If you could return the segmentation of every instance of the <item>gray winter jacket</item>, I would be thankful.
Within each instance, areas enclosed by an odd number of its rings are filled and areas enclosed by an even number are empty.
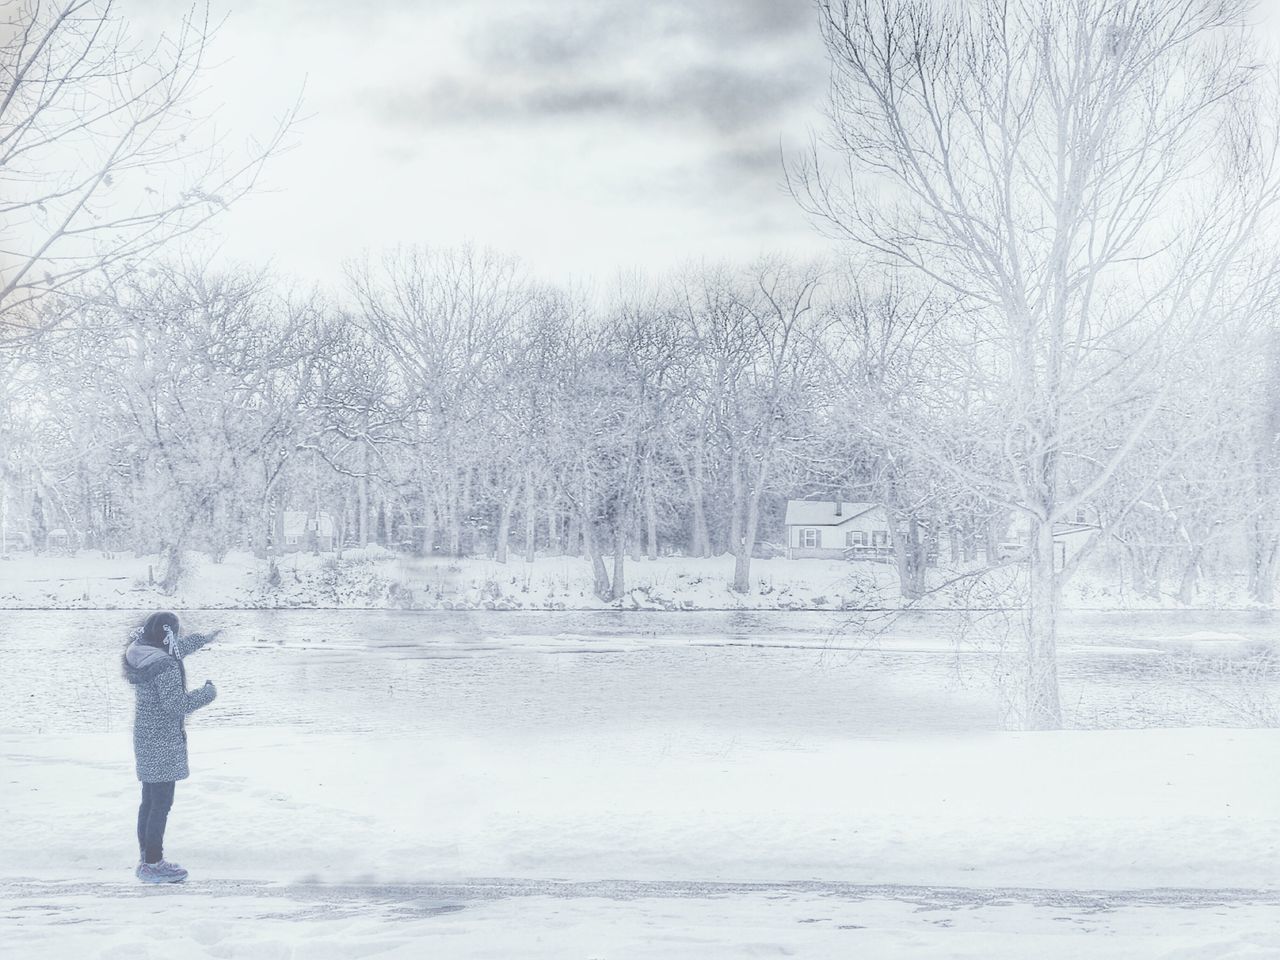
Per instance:
[[[124,675],[134,688],[136,703],[133,734],[137,777],[141,782],[165,782],[185,779],[189,775],[184,716],[214,700],[214,692],[206,688],[190,691],[185,690],[185,673],[180,660],[209,642],[209,638],[201,635],[191,635],[179,638],[173,645],[173,654],[141,642],[141,630],[136,630],[124,654]]]

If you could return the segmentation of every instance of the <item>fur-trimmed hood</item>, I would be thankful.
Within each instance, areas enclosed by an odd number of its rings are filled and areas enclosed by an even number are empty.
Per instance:
[[[123,658],[123,670],[125,678],[132,684],[148,682],[167,670],[179,668],[178,661],[162,649],[143,643],[140,637],[135,636],[126,648]]]

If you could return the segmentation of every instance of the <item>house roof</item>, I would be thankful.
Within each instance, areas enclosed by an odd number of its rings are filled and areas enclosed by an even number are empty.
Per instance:
[[[1097,532],[1102,528],[1097,524],[1093,523],[1058,520],[1053,524],[1053,534],[1055,539],[1060,539],[1079,536],[1088,536]],[[1013,518],[1005,531],[1004,536],[1006,541],[1020,540],[1026,537],[1030,531],[1030,523],[1024,514]]]
[[[879,508],[878,504],[867,502],[842,502],[838,505],[836,501],[798,500],[788,500],[784,523],[789,526],[837,526]],[[841,507],[838,514],[836,506]]]

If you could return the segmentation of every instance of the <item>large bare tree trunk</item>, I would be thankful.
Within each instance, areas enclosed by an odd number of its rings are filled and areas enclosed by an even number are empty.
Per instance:
[[[1060,579],[1055,570],[1055,544],[1052,522],[1040,522],[1033,527],[1030,557],[1030,596],[1027,611],[1026,640],[1026,666],[1023,709],[1023,725],[1030,730],[1058,730],[1062,724],[1056,657],[1056,638],[1060,597]]]
[[[554,489],[548,488],[546,502],[547,508],[548,548],[553,554],[562,555],[565,551],[565,545],[563,539],[562,522]]]
[[[357,481],[359,540],[359,544],[362,549],[369,546],[369,513],[370,509],[367,470],[368,472],[368,453],[366,444],[361,442],[359,446],[359,464],[360,474]]]
[[[163,545],[161,553],[164,564],[164,571],[159,585],[161,592],[173,595],[186,572],[185,551],[181,540]]]
[[[630,559],[634,562],[639,562],[643,554],[643,545],[645,537],[644,518],[638,511],[635,517],[628,527],[628,535]]]
[[[528,474],[526,478],[525,489],[524,526],[524,560],[528,563],[534,562],[536,553],[536,497],[532,474]]]
[[[645,464],[644,509],[644,520],[646,540],[646,555],[649,560],[656,560],[658,553],[658,536],[657,529],[658,523],[656,501],[653,486],[652,470],[650,462],[646,459]]]
[[[734,489],[735,497],[734,520],[735,532],[733,546],[735,553],[735,564],[733,590],[738,593],[751,593],[750,568],[758,528],[760,500],[768,470],[768,455],[765,454],[755,475],[744,484],[736,468],[734,475]],[[740,514],[737,504],[743,501],[744,517]]]
[[[579,521],[582,533],[582,543],[584,551],[592,566],[593,580],[593,591],[600,600],[611,600],[611,592],[609,576],[604,560],[602,552],[599,548],[598,539],[593,528],[594,524],[589,515],[584,512]]]
[[[712,553],[709,530],[705,509],[703,475],[704,471],[702,454],[700,448],[695,451],[692,466],[686,457],[680,456],[679,464],[685,479],[690,507],[690,516],[688,549],[691,556],[710,557]]]
[[[1274,603],[1277,558],[1280,553],[1280,539],[1266,531],[1260,518],[1255,517],[1251,526],[1249,580],[1249,592],[1252,599],[1261,604],[1270,605]]]
[[[749,557],[744,557],[742,546],[744,535],[743,513],[745,509],[745,496],[739,463],[739,455],[736,450],[731,457],[731,494],[729,536],[729,548],[735,559],[735,564],[732,588],[735,592],[746,593],[750,591],[749,570]]]
[[[620,600],[625,593],[625,561],[630,523],[629,512],[625,504],[619,504],[614,526],[613,563],[613,578],[612,585],[609,595],[611,600]]]
[[[394,512],[394,506],[389,501],[384,499],[382,503],[382,510],[383,532],[386,543],[389,549],[393,548],[396,544],[394,529],[395,525]]]
[[[513,486],[504,499],[501,508],[495,551],[495,557],[497,562],[505,564],[508,559],[511,522],[514,512],[518,495],[518,488]]]
[[[891,513],[889,517],[891,544],[899,577],[900,591],[903,598],[912,601],[921,598],[925,594],[927,545],[921,543],[917,519],[913,518],[904,519]]]
[[[566,523],[565,541],[562,553],[572,556],[579,557],[586,555],[583,544],[584,536],[581,531],[582,524],[577,514],[573,513],[569,517]]]
[[[1204,550],[1203,544],[1193,549],[1184,568],[1180,582],[1178,594],[1180,602],[1185,605],[1189,605],[1194,602],[1199,581],[1201,560]]]
[[[656,560],[659,552],[658,539],[658,523],[656,506],[652,490],[649,490],[646,497],[645,512],[646,554],[648,559]]]
[[[447,510],[448,536],[449,542],[448,551],[450,558],[457,558],[461,556],[461,542],[462,536],[459,498],[455,486],[451,480],[448,485],[447,495]]]
[[[991,567],[998,563],[1000,558],[1000,542],[1003,531],[1000,522],[994,518],[986,521],[983,525],[983,547],[986,564]]]
[[[692,539],[691,548],[694,555],[707,558],[713,555],[709,529],[705,509],[705,469],[704,460],[699,450],[696,456],[693,472],[689,479],[691,493],[692,511]]]
[[[428,487],[424,483],[422,493],[423,504],[422,509],[422,519],[423,531],[421,541],[421,549],[424,557],[433,556],[436,534],[436,525],[435,512]]]

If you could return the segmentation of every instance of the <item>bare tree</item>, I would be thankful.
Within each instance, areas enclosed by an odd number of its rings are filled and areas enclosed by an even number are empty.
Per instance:
[[[986,0],[964,5],[914,0],[819,0],[820,23],[833,68],[829,109],[834,169],[819,150],[796,166],[792,187],[803,205],[833,232],[858,244],[874,260],[923,277],[955,298],[954,327],[966,331],[975,356],[969,386],[954,391],[984,412],[965,437],[933,436],[920,448],[983,497],[1019,513],[1028,524],[1029,590],[1025,621],[1024,724],[1048,729],[1062,724],[1056,661],[1056,628],[1062,583],[1071,571],[1055,565],[1055,525],[1100,493],[1137,446],[1172,387],[1165,374],[1171,357],[1195,345],[1199,331],[1232,308],[1225,282],[1238,272],[1250,238],[1270,224],[1276,199],[1274,130],[1257,98],[1253,57],[1240,35],[1250,4],[1245,0]]]
[[[161,586],[173,590],[184,575],[186,552],[201,547],[218,560],[239,541],[239,531],[266,536],[277,500],[273,492],[294,453],[318,431],[312,397],[320,351],[310,334],[316,327],[312,302],[287,303],[269,293],[265,276],[243,273],[215,273],[196,267],[166,266],[131,275],[127,282],[77,299],[80,305],[63,337],[84,337],[95,351],[74,368],[72,393],[89,396],[107,421],[99,430],[107,436],[121,497],[132,519],[134,547],[147,553],[156,548],[165,562]]]
[[[417,447],[422,457],[416,476],[428,527],[438,522],[445,532],[450,556],[458,556],[462,549],[463,526],[474,494],[480,457],[472,436],[491,421],[488,398],[501,376],[509,338],[515,336],[532,302],[532,289],[515,261],[490,251],[466,247],[455,249],[402,248],[387,253],[376,267],[368,263],[353,265],[347,273],[361,313],[377,343],[395,361],[416,415]]]
[[[281,144],[295,116],[290,110],[267,140],[232,154],[211,123],[196,116],[198,94],[212,32],[207,4],[193,5],[174,31],[148,48],[134,44],[113,0],[20,0],[5,6],[0,23],[0,286],[0,343],[18,341],[57,320],[57,308],[71,301],[44,298],[96,270],[112,274],[220,213],[252,187],[266,158]]]
[[[724,462],[729,486],[729,547],[736,560],[732,588],[739,593],[750,592],[750,563],[758,534],[762,498],[776,475],[780,459],[801,439],[811,398],[809,378],[817,348],[814,301],[821,273],[817,264],[797,266],[778,259],[760,261],[738,275],[724,269],[708,269],[684,281],[677,308],[700,365],[697,375],[704,385],[699,399],[706,409],[703,418]]]

